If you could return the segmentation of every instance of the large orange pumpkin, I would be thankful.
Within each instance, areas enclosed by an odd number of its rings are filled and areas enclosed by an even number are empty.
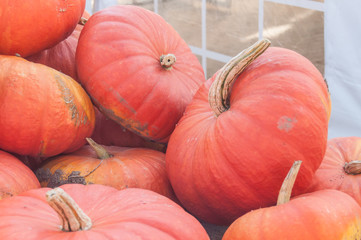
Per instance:
[[[13,55],[17,54],[23,57],[26,57],[53,46],[68,37],[73,31],[81,17],[85,7],[85,0],[34,0],[2,0],[0,3],[0,27],[1,31],[0,38],[0,54]]]
[[[40,188],[40,183],[35,175],[27,166],[14,156],[6,152],[0,150],[0,200],[9,197],[14,196],[25,191],[36,188]]]
[[[206,221],[216,224],[228,224],[241,215],[253,209],[269,206],[275,203],[283,178],[294,161],[298,159],[305,163],[295,184],[294,194],[300,194],[308,187],[316,170],[319,166],[325,153],[330,112],[330,98],[327,86],[321,74],[309,60],[293,51],[282,48],[267,48],[270,43],[266,40],[261,40],[234,58],[200,88],[189,105],[171,136],[167,149],[166,156],[167,171],[172,185],[176,194],[183,206],[196,216]]]
[[[277,206],[259,209],[250,212],[242,216],[232,223],[223,236],[222,240],[291,240],[319,240],[323,239],[334,240],[361,240],[361,208],[352,197],[340,191],[334,190],[322,190],[300,195],[290,200],[289,198],[292,187],[292,183],[296,175],[298,170],[294,167],[290,172],[280,193]],[[293,166],[297,167],[297,163]]]
[[[0,239],[19,240],[59,239],[94,240],[133,240],[137,239],[150,240],[154,239],[161,240],[209,240],[207,233],[198,221],[174,202],[163,196],[148,190],[131,188],[120,191],[114,188],[102,185],[93,184],[93,185],[68,184],[56,189],[44,188],[28,191],[20,195],[0,201]]]
[[[328,140],[326,152],[321,164],[316,172],[312,183],[308,191],[312,192],[314,191],[326,189],[334,189],[339,190],[348,194],[351,196],[361,205],[361,194],[360,190],[361,186],[361,137],[343,137],[333,138]]]
[[[160,16],[155,13],[139,7],[130,5],[119,5],[102,9],[91,16],[85,25],[81,33],[76,53],[76,64],[80,81],[92,98],[93,102],[103,114],[132,131],[146,138],[159,142],[167,142],[169,137],[188,104],[199,87],[205,80],[203,70],[198,60],[185,42],[173,28]]]
[[[133,188],[141,188],[151,190],[168,197],[173,200],[176,200],[175,196],[166,173],[165,164],[165,154],[155,150],[143,148],[132,148],[112,146],[103,146],[98,144],[91,139],[87,139],[90,145],[86,145],[76,151],[69,154],[65,154],[48,159],[40,168],[36,170],[36,174],[40,182],[43,187],[57,187],[67,183],[96,184],[101,184],[110,186],[118,189]]]
[[[0,56],[0,127],[1,131],[0,136],[0,149],[22,155],[45,157],[53,156],[61,153],[73,151],[85,144],[85,137],[89,137],[94,129],[95,119],[93,106],[89,97],[82,87],[74,80],[70,77],[44,65],[30,62],[19,57],[11,56]]]

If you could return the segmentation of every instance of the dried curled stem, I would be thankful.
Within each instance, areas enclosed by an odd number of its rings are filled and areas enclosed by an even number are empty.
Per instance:
[[[62,222],[61,230],[68,232],[72,232],[84,230],[89,230],[92,226],[91,220],[82,210],[72,198],[62,189],[58,187],[48,191],[46,194],[46,198],[49,205],[57,212]]]
[[[254,44],[240,53],[229,61],[227,64],[222,67],[211,86],[209,91],[208,100],[211,107],[214,112],[218,116],[223,112],[229,109],[229,97],[231,89],[235,80],[243,71],[246,67],[250,64],[267,49],[270,45],[270,41],[266,39],[263,39],[258,41]]]

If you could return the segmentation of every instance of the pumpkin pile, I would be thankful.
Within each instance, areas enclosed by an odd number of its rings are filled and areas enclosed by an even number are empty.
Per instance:
[[[327,84],[321,74],[309,60],[295,52],[284,48],[270,47],[270,40],[262,39],[240,53],[206,81],[201,65],[184,40],[162,17],[143,8],[130,5],[111,6],[92,15],[85,11],[85,0],[24,1],[6,0],[0,3],[0,94],[0,239],[125,239],[204,240],[213,238],[201,222],[227,227],[222,239],[361,239],[361,212],[358,175],[361,171],[360,138],[354,137],[328,140],[328,123],[331,112],[331,102]]]

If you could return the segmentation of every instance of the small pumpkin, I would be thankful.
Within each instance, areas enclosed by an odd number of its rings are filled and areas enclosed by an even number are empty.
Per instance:
[[[314,173],[320,165],[326,149],[331,102],[327,86],[321,74],[309,60],[294,51],[277,47],[269,47],[270,41],[262,39],[236,56],[203,85],[198,90],[172,134],[167,147],[166,156],[167,172],[175,193],[184,207],[194,215],[208,222],[219,225],[228,225],[238,217],[251,210],[274,205],[285,174],[295,159],[300,159],[305,164],[294,186],[294,195],[302,194],[310,184]]]
[[[68,184],[55,189],[43,188],[28,191],[11,199],[0,200],[0,239],[26,240],[53,239],[74,239],[81,240],[85,239],[112,240],[156,239],[163,240],[209,240],[207,233],[199,222],[192,216],[175,203],[167,198],[149,190],[131,188],[120,191],[108,186],[94,184],[92,185]]]
[[[277,206],[259,209],[250,212],[240,217],[230,225],[223,236],[222,240],[261,240],[265,239],[270,240],[286,240],[290,239],[295,240],[312,240],[329,239],[336,240],[343,239],[348,240],[361,239],[361,208],[353,198],[343,192],[335,190],[322,190],[300,195],[290,200],[291,190],[301,163],[299,160],[292,167],[282,186],[278,199]]]
[[[83,88],[74,80],[70,77],[44,65],[31,62],[19,57],[2,55],[0,58],[0,117],[1,115],[0,126],[1,131],[0,138],[0,149],[22,155],[27,155],[35,157],[47,157],[54,156],[61,153],[74,151],[86,143],[85,138],[90,136],[94,128],[95,120],[93,105],[89,97]]]
[[[85,0],[54,0],[50,1],[46,0],[2,0],[0,3],[0,27],[1,31],[0,38],[0,54],[9,55],[19,55],[22,57],[26,57],[48,48],[52,47],[68,37],[74,30],[85,8]]]
[[[143,148],[132,148],[112,146],[103,146],[98,144],[91,139],[87,138],[89,144],[76,151],[69,154],[65,154],[48,159],[40,168],[36,170],[36,174],[40,182],[43,187],[57,187],[67,183],[96,184],[101,184],[110,186],[118,189],[133,188],[141,188],[154,191],[176,201],[175,196],[167,176],[165,166],[165,154],[155,150]]]
[[[186,107],[199,87],[205,80],[203,69],[197,58],[192,52],[187,44],[172,27],[158,14],[140,7],[129,5],[118,5],[102,9],[91,16],[85,25],[80,35],[76,53],[76,65],[80,81],[91,97],[98,109],[109,118],[135,133],[153,141],[166,143],[176,124],[183,114]]]
[[[36,53],[26,58],[28,60],[34,62],[43,64],[55,69],[71,77],[78,82],[78,78],[76,70],[75,61],[75,54],[79,36],[82,29],[84,25],[84,22],[80,21],[70,36],[56,45],[52,47]],[[85,21],[90,17],[90,14],[85,10],[81,18]]]
[[[11,154],[0,150],[0,200],[3,199],[14,196],[31,189],[40,188],[40,184],[37,178],[33,172],[22,162],[17,158]]]
[[[353,197],[359,204],[361,207],[361,195],[360,191],[361,185],[361,137],[351,136],[349,137],[341,137],[333,138],[328,140],[326,152],[321,164],[317,170],[313,179],[313,181],[308,191],[311,192],[324,189],[335,189],[346,193]]]

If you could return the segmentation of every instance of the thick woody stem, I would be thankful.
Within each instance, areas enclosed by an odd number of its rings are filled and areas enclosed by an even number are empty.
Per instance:
[[[279,193],[277,201],[277,205],[280,205],[289,202],[294,184],[301,165],[302,161],[295,161],[284,180]]]
[[[58,214],[62,221],[61,230],[68,232],[72,232],[84,230],[89,230],[92,226],[91,220],[82,210],[76,203],[63,189],[59,188],[55,188],[50,190],[46,193],[46,198],[48,203]]]
[[[176,58],[175,55],[171,54],[166,54],[168,55],[162,55],[160,58],[160,63],[163,68],[167,70],[169,70],[173,67],[171,66],[176,62]]]
[[[229,109],[229,104],[230,92],[234,82],[237,78],[249,64],[250,64],[268,48],[270,44],[270,40],[264,39],[260,40],[248,48],[243,51],[233,58],[225,65],[220,70],[209,90],[208,100],[211,107],[214,112],[218,116],[223,112]]]
[[[354,161],[346,162],[344,166],[344,171],[348,174],[352,175],[356,175],[361,173],[361,160],[352,160]]]
[[[96,153],[99,159],[106,159],[112,157],[112,155],[107,152],[102,146],[98,144],[93,140],[90,138],[86,138],[86,139],[89,144],[93,149]]]

